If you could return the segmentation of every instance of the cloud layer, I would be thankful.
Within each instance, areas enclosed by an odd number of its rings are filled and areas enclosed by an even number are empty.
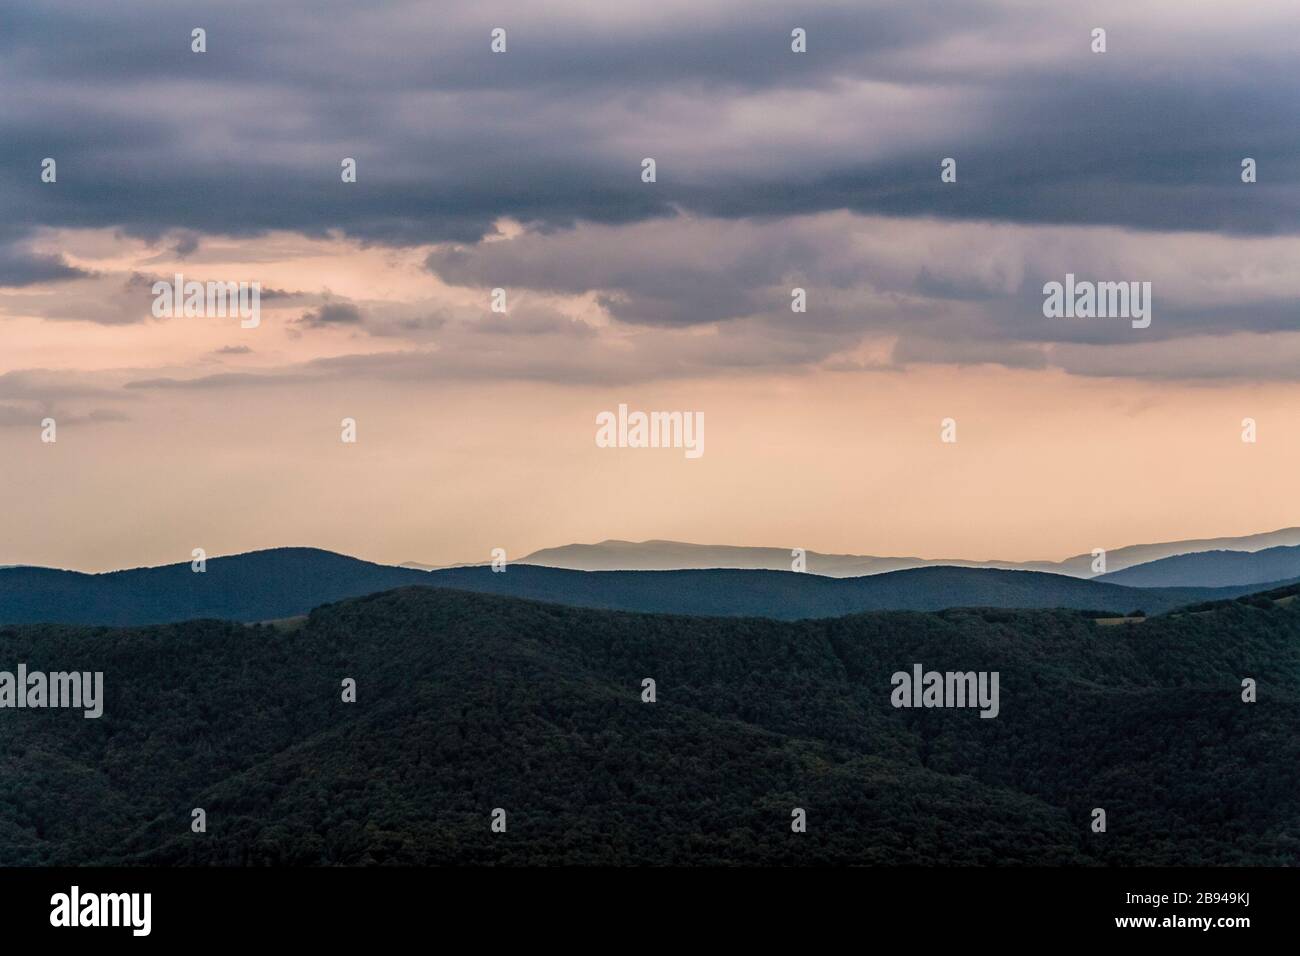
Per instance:
[[[503,545],[513,554],[580,539],[667,537],[859,552],[1040,557],[1141,540],[1252,532],[1290,523],[1300,351],[1300,62],[1294,1],[1024,3],[1019,0],[563,1],[556,3],[266,0],[48,0],[0,7],[0,446],[4,495],[18,502],[0,559],[102,567],[285,544],[319,544],[387,560],[459,561]],[[710,452],[699,462],[608,455],[592,445],[593,414],[620,404],[706,411]],[[1152,323],[1044,317],[1042,286],[1065,278],[1152,283]],[[152,315],[152,283],[179,273],[189,280],[260,283],[261,323]],[[1115,462],[1132,471],[1121,495],[1096,473]],[[961,444],[940,445],[938,422],[960,418]],[[360,422],[357,446],[338,440],[343,417]],[[59,420],[59,443],[39,441],[44,416]],[[1259,421],[1259,445],[1239,440],[1245,418]],[[193,28],[206,29],[207,53],[190,52]],[[488,35],[506,29],[508,52],[493,54]],[[790,51],[793,28],[807,30],[807,53]],[[1258,182],[1241,181],[1243,158],[1257,161]],[[956,160],[957,182],[940,181],[943,159]],[[357,160],[357,182],[341,180],[343,159]],[[806,290],[807,312],[791,311],[794,288]],[[641,181],[644,158],[656,159],[657,181]],[[41,181],[44,159],[56,160],[57,182]],[[1107,52],[1090,50],[1097,27],[1106,29]]]

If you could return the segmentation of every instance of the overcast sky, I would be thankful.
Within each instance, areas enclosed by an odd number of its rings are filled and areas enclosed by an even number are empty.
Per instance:
[[[1052,558],[1143,541],[1249,533],[1300,523],[1291,503],[1300,450],[1300,18],[1295,2],[678,2],[457,3],[80,1],[4,5],[0,17],[0,485],[7,505],[0,561],[102,570],[282,545],[318,545],[381,561],[453,562],[601,538],[654,538],[934,557]],[[595,415],[618,406],[705,413],[706,453],[595,447]],[[152,284],[180,272],[191,280],[260,283],[261,325],[217,317],[155,318]],[[1151,282],[1151,322],[1043,316],[1043,284],[1079,280]],[[357,443],[340,442],[341,418],[357,419]],[[958,442],[940,442],[942,419],[956,419]],[[807,312],[790,311],[793,287],[807,289]],[[58,422],[58,442],[40,441],[45,417]],[[507,312],[489,310],[495,287],[507,290]],[[792,29],[807,31],[807,53],[791,51]],[[956,182],[941,182],[941,160],[956,159]],[[1256,419],[1258,442],[1240,440],[1245,417]],[[356,159],[357,182],[342,182],[342,159]],[[45,157],[57,161],[57,182],[41,182]],[[206,30],[206,53],[191,51],[193,28]],[[506,29],[506,53],[489,49],[496,27]],[[1106,29],[1106,53],[1093,52],[1093,29]],[[645,157],[656,160],[656,182],[641,181]]]

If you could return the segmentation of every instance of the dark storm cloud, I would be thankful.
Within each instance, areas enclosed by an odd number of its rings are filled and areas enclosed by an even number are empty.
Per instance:
[[[523,234],[504,241],[437,247],[425,262],[442,281],[473,288],[489,287],[507,275],[513,287],[569,295],[593,294],[618,325],[668,328],[735,325],[738,333],[764,342],[773,360],[815,361],[852,346],[866,334],[897,336],[896,362],[994,362],[1017,367],[1041,367],[1048,343],[1133,345],[1244,331],[1267,333],[1293,331],[1300,284],[1294,265],[1300,246],[1297,237],[1243,238],[1171,232],[1131,232],[1114,228],[980,224],[858,216],[841,212],[776,220],[674,219],[621,227],[586,225],[554,235]],[[1044,284],[1063,281],[1068,273],[1082,282],[1150,282],[1150,326],[1139,330],[1123,318],[1071,319],[1044,315]],[[805,288],[807,312],[791,312],[791,290]],[[782,339],[798,337],[809,349],[796,360]]]
[[[194,233],[184,232],[177,236],[173,244],[173,251],[177,257],[183,259],[193,254],[200,247],[200,237]]]
[[[314,310],[304,313],[296,324],[314,328],[347,325],[361,325],[364,320],[361,310],[354,303],[339,301],[327,301]]]
[[[1249,15],[1162,0],[1073,4],[882,2],[612,4],[571,0],[556,4],[356,2],[104,3],[61,0],[0,10],[1,156],[0,286],[70,279],[57,303],[6,293],[6,312],[122,324],[148,320],[147,299],[40,250],[41,227],[106,226],[201,260],[212,234],[248,236],[272,230],[432,248],[426,266],[446,283],[467,287],[590,297],[619,329],[654,326],[666,338],[639,358],[651,374],[830,361],[870,334],[895,338],[894,359],[1041,365],[1055,344],[1081,369],[1105,346],[1139,341],[1122,322],[1052,322],[1042,316],[1042,284],[1071,272],[1098,280],[1153,280],[1157,307],[1143,347],[1195,336],[1282,332],[1294,328],[1294,267],[1253,242],[1300,234],[1300,50],[1287,39],[1295,14],[1279,1],[1252,4]],[[438,346],[435,359],[380,356],[363,362],[438,368],[465,360],[465,374],[569,380],[640,373],[609,361],[611,337],[552,314],[465,315],[439,302],[396,303],[264,290],[307,311],[293,326]],[[1109,29],[1109,52],[1090,53],[1089,32],[1100,23]],[[488,34],[497,25],[509,30],[509,53],[491,54]],[[791,317],[791,287],[809,288],[809,313]],[[791,27],[808,30],[808,54],[789,52]],[[58,159],[58,183],[39,182],[40,160]],[[1242,157],[1259,161],[1259,183],[1240,182]],[[208,53],[190,53],[190,29],[207,29]],[[957,159],[958,182],[940,183],[939,161]],[[658,182],[640,182],[642,157],[658,160]],[[717,325],[713,340],[676,338],[699,325]],[[340,182],[342,158],[357,159],[358,182]],[[524,233],[493,234],[501,217],[525,223]],[[549,349],[508,356],[508,339]],[[253,380],[218,376],[198,388]]]
[[[1252,35],[1235,28],[1232,11],[1184,13],[1170,4],[1127,26],[1123,6],[1111,13],[1111,53],[1090,55],[1086,43],[1097,11],[991,3],[816,3],[809,6],[666,3],[654,7],[575,3],[523,9],[517,5],[307,2],[192,4],[81,1],[7,6],[0,23],[0,72],[8,102],[1,125],[0,196],[16,227],[96,225],[153,238],[173,229],[240,235],[279,227],[319,236],[333,229],[379,243],[475,242],[503,215],[556,230],[580,221],[626,223],[667,215],[675,208],[724,217],[777,216],[841,208],[898,215],[1252,232],[1294,232],[1300,220],[1300,52],[1271,44],[1267,20]],[[959,184],[940,186],[937,160],[950,154],[959,160]],[[1237,167],[1245,154],[1260,160],[1261,182],[1244,188]],[[509,53],[490,54],[487,31],[498,24],[509,30]],[[48,155],[61,164],[58,184],[40,184],[37,164]],[[641,184],[638,161],[649,154],[660,161],[659,183]],[[359,160],[358,183],[341,184],[338,164],[345,155]],[[190,53],[189,32],[196,25],[208,30],[208,53]],[[809,53],[790,53],[789,30],[808,29]],[[783,132],[812,113],[826,120],[794,136]],[[891,109],[915,94],[917,109]],[[19,279],[40,267],[12,267]]]
[[[7,219],[0,222],[0,287],[17,288],[44,283],[88,277],[88,273],[71,265],[59,254],[37,251],[31,247],[31,230],[29,226]]]
[[[60,255],[29,252],[18,244],[0,245],[0,287],[18,287],[85,277],[89,274],[71,266]]]

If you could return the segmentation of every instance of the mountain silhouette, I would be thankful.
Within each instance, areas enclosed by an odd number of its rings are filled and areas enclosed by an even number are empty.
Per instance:
[[[608,540],[594,544],[575,544],[539,550],[520,559],[520,563],[578,570],[668,570],[729,568],[785,571],[791,569],[791,548],[706,545],[664,540],[632,541]],[[807,571],[830,577],[853,577],[921,567],[973,567],[1047,572],[1086,578],[1094,577],[1092,552],[1075,555],[1062,561],[1019,561],[834,554],[806,551]],[[1106,550],[1106,567],[1113,571],[1175,555],[1212,550],[1256,551],[1273,546],[1300,546],[1300,528],[1288,528],[1254,535],[1131,545]],[[411,563],[407,566],[429,569],[433,566]]]
[[[1183,587],[1255,585],[1300,576],[1300,546],[1270,548],[1253,552],[1220,550],[1173,556],[1100,576],[1094,580],[1137,587]]]
[[[194,573],[189,563],[95,574],[27,567],[0,569],[0,623],[49,623],[139,625],[208,618],[251,622],[301,615],[322,604],[410,585],[454,588],[594,608],[647,612],[732,616],[757,616],[791,620],[887,609],[934,610],[955,606],[1044,608],[1059,607],[1123,614],[1136,609],[1156,613],[1187,604],[1232,597],[1258,588],[1138,588],[1036,572],[944,567],[922,568],[855,578],[833,578],[789,572],[729,569],[625,572],[584,572],[516,564],[499,574],[484,566],[451,568],[431,572],[376,564],[313,548],[284,548],[208,559],[204,573]]]

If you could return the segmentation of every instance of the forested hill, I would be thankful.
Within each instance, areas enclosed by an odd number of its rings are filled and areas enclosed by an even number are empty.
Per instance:
[[[461,567],[430,572],[370,563],[335,553],[306,548],[287,548],[209,559],[203,573],[194,573],[189,563],[92,575],[69,571],[24,567],[0,569],[0,623],[50,623],[140,625],[209,617],[251,622],[304,614],[322,604],[413,584],[457,588],[589,607],[649,612],[758,616],[792,620],[887,609],[933,610],[959,606],[1093,609],[1121,614],[1140,609],[1151,614],[1189,603],[1234,596],[1263,587],[1209,588],[1135,588],[1038,572],[946,567],[921,568],[855,578],[840,578],[762,570],[619,571],[589,572],[518,565],[496,574],[488,567]]]
[[[99,720],[66,710],[0,709],[0,864],[499,864],[543,863],[1028,864],[1300,864],[1300,610],[1292,590],[1124,625],[1104,626],[1072,611],[969,610],[875,613],[803,622],[614,613],[431,588],[409,588],[321,607],[298,627],[202,622],[129,629],[42,626],[0,627],[6,669],[102,670],[106,700]],[[975,709],[894,709],[890,675],[919,663],[926,669],[1000,672],[999,715],[983,720]],[[1258,680],[1258,703],[1242,703],[1242,678]],[[191,810],[206,810],[207,833],[191,833]],[[1093,808],[1107,811],[1107,832],[1090,831]],[[806,810],[807,833],[790,832],[795,807]],[[493,808],[506,810],[507,832],[490,831]],[[641,701],[643,678],[656,680],[657,702]],[[343,679],[356,680],[356,703],[341,700]]]

